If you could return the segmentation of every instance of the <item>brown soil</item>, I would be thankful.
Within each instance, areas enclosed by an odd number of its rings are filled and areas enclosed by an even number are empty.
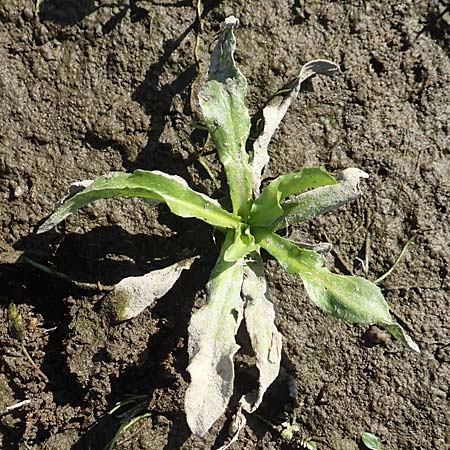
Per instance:
[[[120,436],[116,449],[207,449],[219,447],[227,438],[225,417],[204,440],[190,436],[183,412],[183,397],[187,382],[186,330],[191,310],[203,302],[203,287],[218,252],[210,229],[198,222],[172,218],[164,208],[154,209],[139,201],[101,201],[70,218],[57,231],[39,235],[33,233],[71,182],[114,170],[157,169],[184,176],[192,186],[217,198],[221,195],[197,160],[189,138],[194,117],[189,105],[191,84],[195,79],[195,10],[189,1],[42,0],[39,17],[33,18],[33,0],[1,0],[0,9],[0,239],[34,260],[84,282],[108,284],[177,261],[181,252],[194,249],[204,256],[155,307],[128,323],[107,329],[97,316],[99,292],[79,289],[22,263],[0,265],[0,447],[4,449],[103,449],[118,429],[118,417],[105,414],[117,403],[135,395],[151,414]],[[450,410],[449,227],[448,222],[450,165],[449,160],[450,13],[446,1],[251,1],[206,1],[200,55],[204,63],[221,21],[231,13],[239,18],[237,60],[249,82],[249,102],[252,113],[308,60],[323,57],[340,63],[344,74],[333,80],[315,77],[304,89],[273,141],[270,177],[306,166],[322,165],[332,172],[354,165],[371,174],[361,200],[296,231],[303,240],[320,241],[328,237],[335,247],[335,270],[363,273],[359,258],[364,259],[367,239],[370,243],[368,278],[375,279],[389,269],[408,238],[417,233],[417,239],[397,269],[383,284],[384,293],[397,316],[420,345],[422,354],[414,355],[389,340],[373,346],[364,328],[341,323],[320,313],[308,300],[298,278],[282,273],[271,260],[266,264],[285,344],[282,372],[236,445],[236,449],[302,449],[300,435],[287,444],[270,424],[279,425],[296,402],[287,392],[295,383],[298,397],[298,421],[304,437],[315,437],[320,449],[357,450],[361,433],[368,430],[380,437],[385,450],[450,449]],[[26,329],[26,347],[48,382],[23,357],[8,330],[7,307],[11,301],[19,307]],[[237,361],[238,380],[245,385],[251,377]],[[7,414],[6,408],[24,400],[30,401]],[[216,171],[214,156],[208,158]]]

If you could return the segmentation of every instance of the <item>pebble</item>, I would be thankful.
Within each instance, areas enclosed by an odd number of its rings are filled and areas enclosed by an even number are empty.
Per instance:
[[[21,186],[17,186],[14,190],[13,193],[13,197],[16,199],[22,197],[24,195],[24,191],[22,187]]]
[[[29,7],[25,7],[22,11],[22,17],[25,21],[29,22],[33,20],[34,16],[34,14],[33,10]]]

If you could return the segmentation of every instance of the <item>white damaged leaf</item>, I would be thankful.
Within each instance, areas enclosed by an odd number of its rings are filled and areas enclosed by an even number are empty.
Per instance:
[[[234,415],[232,419],[229,432],[231,437],[230,441],[226,444],[220,447],[218,450],[226,450],[232,446],[238,439],[241,432],[244,428],[246,424],[246,418],[242,411],[242,406],[239,406],[238,410]]]
[[[310,220],[317,216],[328,212],[358,198],[361,194],[359,186],[360,179],[369,177],[368,173],[356,168],[349,168],[342,171],[336,178],[337,183],[332,185],[323,186],[298,195],[292,199],[282,203],[283,213],[278,222],[276,229],[280,229],[287,225],[291,225]]]
[[[185,410],[188,424],[192,432],[201,437],[205,435],[211,426],[224,412],[233,393],[234,379],[234,371],[233,358],[239,347],[235,340],[235,335],[242,320],[243,303],[240,294],[243,277],[243,268],[242,261],[228,262],[224,261],[224,254],[226,250],[233,242],[233,232],[229,230],[220,255],[207,286],[208,296],[208,303],[192,315],[188,331],[189,336],[188,341],[189,364],[187,369],[191,376],[191,382],[186,392],[185,403]]]
[[[66,201],[75,195],[91,185],[94,181],[95,180],[90,179],[85,179],[87,180],[77,181],[75,182],[70,185],[69,186],[64,196],[56,203],[56,207],[58,208]]]
[[[101,310],[104,315],[114,324],[122,322],[135,317],[147,308],[153,306],[157,300],[164,296],[174,285],[179,278],[183,270],[189,269],[194,261],[198,257],[192,257],[176,263],[168,267],[150,272],[142,276],[128,277],[123,279],[103,298]]]
[[[199,93],[199,102],[205,121],[208,130],[211,135],[217,149],[220,161],[225,171],[234,213],[245,218],[248,215],[252,181],[248,158],[245,148],[250,129],[250,118],[245,102],[247,86],[246,79],[235,65],[234,56],[236,41],[233,30],[239,24],[235,17],[228,17],[224,23],[216,46],[211,56],[208,82],[203,85]]]
[[[263,119],[263,128],[253,145],[253,153],[250,164],[253,180],[252,189],[256,196],[259,192],[262,174],[269,161],[268,146],[273,135],[287,111],[290,105],[297,97],[302,83],[314,74],[319,74],[331,76],[339,72],[339,66],[332,62],[325,60],[315,60],[309,62],[302,67],[300,74],[272,97],[262,111]]]
[[[263,263],[261,257],[258,253],[252,252],[244,266],[244,278],[241,292],[244,303],[244,316],[247,330],[256,359],[256,363],[259,373],[258,388],[241,397],[237,411],[233,416],[230,428],[230,441],[218,450],[226,450],[237,441],[246,423],[246,418],[243,412],[252,413],[259,407],[266,391],[279,374],[281,360],[282,338],[274,323],[275,315],[274,307],[270,299],[269,291],[265,277]]]
[[[242,397],[240,403],[245,411],[252,413],[258,408],[266,391],[278,375],[280,368],[282,341],[282,337],[275,325],[275,313],[273,304],[270,300],[269,291],[264,273],[263,263],[260,255],[254,252],[250,255],[253,261],[248,261],[244,268],[244,280],[242,286],[242,296],[245,303],[244,310],[245,323],[256,358],[256,365],[259,371],[258,389],[254,392],[249,393]]]
[[[402,342],[408,349],[417,353],[420,353],[420,348],[406,332],[403,327],[399,324],[395,322],[391,323],[381,323],[382,326],[388,331],[398,340]]]

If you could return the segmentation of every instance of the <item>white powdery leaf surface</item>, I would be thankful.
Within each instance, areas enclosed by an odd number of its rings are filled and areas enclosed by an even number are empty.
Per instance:
[[[236,344],[235,335],[242,319],[243,304],[240,294],[243,276],[242,260],[229,264],[223,260],[223,251],[207,285],[208,295],[208,303],[194,314],[191,319],[188,331],[189,335],[188,350],[190,361],[187,369],[191,376],[191,382],[186,392],[185,403],[185,410],[188,424],[192,432],[200,437],[204,436],[212,425],[225,411],[233,392],[234,382],[234,374],[233,357],[240,347]]]
[[[274,307],[270,299],[268,287],[265,277],[262,259],[258,253],[253,252],[245,263],[244,268],[244,277],[241,292],[244,303],[244,315],[246,326],[256,358],[256,365],[259,371],[258,388],[241,397],[238,410],[234,414],[230,428],[231,438],[229,442],[218,450],[226,450],[236,442],[246,423],[246,418],[243,412],[252,413],[259,407],[266,391],[279,374],[281,360],[282,336],[275,326],[275,314]]]
[[[254,252],[250,256],[251,260],[244,266],[244,280],[242,286],[242,295],[245,303],[244,310],[245,323],[256,358],[256,365],[259,371],[258,390],[243,396],[240,402],[244,410],[250,413],[254,412],[259,406],[267,389],[277,377],[280,369],[282,342],[282,335],[277,329],[275,323],[275,312],[270,297],[262,260],[259,254]]]
[[[319,74],[331,76],[339,72],[339,66],[332,62],[325,60],[315,60],[309,62],[303,66],[298,77],[291,82],[272,97],[262,111],[263,117],[263,130],[253,144],[253,154],[250,164],[253,180],[253,191],[256,196],[259,192],[262,174],[270,159],[267,148],[273,135],[287,111],[290,105],[297,97],[302,83],[307,79],[316,74]]]
[[[285,213],[279,221],[278,230],[287,224],[291,225],[313,219],[313,218],[338,208],[347,203],[356,199],[362,194],[359,185],[361,178],[369,178],[368,173],[356,168],[347,168],[336,176],[337,183],[332,185],[323,186],[298,195],[287,201],[281,204]]]
[[[102,311],[113,323],[117,323],[125,321],[135,317],[145,309],[154,305],[156,301],[165,295],[174,285],[179,278],[183,270],[190,268],[196,257],[192,257],[176,263],[168,267],[150,272],[142,276],[128,277],[121,280],[104,298],[102,304]]]

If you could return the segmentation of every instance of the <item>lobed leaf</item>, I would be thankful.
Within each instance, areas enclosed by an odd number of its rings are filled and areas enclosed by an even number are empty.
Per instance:
[[[259,192],[262,174],[265,167],[268,163],[270,158],[267,149],[273,135],[287,111],[290,105],[296,98],[299,92],[301,84],[308,78],[315,74],[321,74],[330,76],[339,72],[339,66],[332,62],[324,60],[315,60],[309,62],[303,66],[298,77],[293,80],[284,87],[272,97],[262,111],[263,121],[263,126],[261,132],[253,144],[253,152],[250,164],[253,182],[252,189],[256,196]]]
[[[263,189],[260,196],[256,199],[252,206],[249,218],[249,224],[256,226],[269,226],[282,217],[283,213],[283,208],[280,203],[284,199],[289,196],[311,188],[335,184],[336,180],[324,170],[319,168],[306,168],[296,172],[279,176]]]
[[[242,286],[242,296],[245,303],[244,308],[244,315],[246,327],[256,359],[256,365],[259,371],[259,385],[256,392],[252,392],[242,397],[240,403],[245,411],[252,413],[258,408],[266,391],[278,375],[280,368],[281,359],[282,337],[275,324],[275,314],[274,307],[271,301],[268,287],[264,272],[262,257],[254,251],[244,267],[244,280]]]
[[[37,232],[42,233],[48,231],[77,210],[94,201],[106,198],[117,197],[140,197],[165,202],[173,213],[182,217],[193,217],[204,221],[211,225],[222,228],[239,228],[239,218],[233,214],[226,211],[214,200],[205,195],[192,190],[183,179],[177,176],[173,176],[157,171],[137,170],[131,174],[119,172],[114,172],[98,178],[73,196],[65,197],[61,205],[39,228]]]
[[[250,129],[250,119],[245,103],[247,85],[245,77],[236,67],[234,60],[234,54],[236,42],[233,30],[238,24],[237,18],[230,17],[225,20],[217,45],[212,53],[208,80],[199,92],[199,102],[207,127],[217,148],[219,157],[225,171],[229,188],[234,213],[244,218],[248,216],[252,179],[245,147]]]
[[[224,412],[233,393],[234,375],[233,357],[239,348],[235,340],[235,336],[242,319],[243,304],[240,294],[243,278],[243,266],[241,261],[233,262],[225,262],[224,257],[225,250],[233,243],[233,232],[228,230],[222,250],[207,286],[208,296],[208,303],[192,315],[188,330],[189,338],[188,342],[189,364],[187,369],[191,376],[191,381],[186,392],[185,403],[185,408],[188,424],[192,432],[200,436],[204,436],[212,425]]]
[[[417,346],[404,332],[389,313],[389,307],[382,294],[380,288],[366,279],[360,277],[339,275],[330,272],[325,266],[325,260],[323,256],[317,254],[310,250],[300,248],[288,240],[273,233],[260,240],[255,236],[258,243],[273,256],[278,260],[282,267],[290,273],[299,274],[312,301],[322,310],[340,319],[359,324],[378,324],[384,327],[396,337],[401,339],[413,351],[419,351]],[[403,332],[403,337],[399,332],[400,328]]]
[[[162,269],[152,271],[142,276],[128,277],[123,279],[103,298],[101,308],[103,314],[114,324],[128,320],[135,317],[147,308],[153,306],[157,300],[164,296],[174,285],[181,275],[182,271],[190,268],[196,257],[192,257],[178,262]]]
[[[292,225],[306,221],[335,209],[359,197],[361,193],[359,186],[360,179],[370,177],[367,173],[359,169],[353,168],[348,168],[341,172],[336,178],[337,183],[332,185],[323,186],[301,194],[288,201],[282,203],[283,214],[277,221],[276,229],[284,228],[286,225]]]

